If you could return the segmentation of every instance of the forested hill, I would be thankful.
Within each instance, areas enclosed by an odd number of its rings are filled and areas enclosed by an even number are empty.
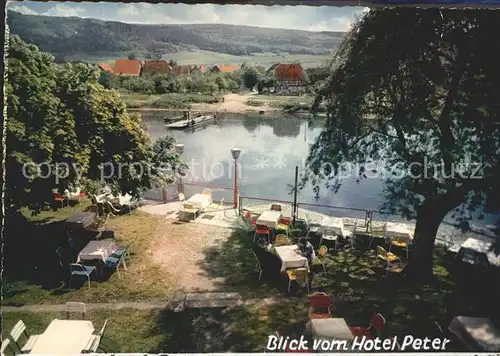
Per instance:
[[[9,10],[8,15],[8,23],[11,33],[18,35],[26,41],[35,44],[44,51],[50,52],[60,59],[78,53],[90,56],[114,56],[125,55],[132,52],[142,57],[157,58],[164,54],[181,51],[202,50],[238,55],[273,52],[296,54],[328,54],[338,46],[344,35],[340,32],[315,32],[228,25],[143,25],[70,17],[57,17],[25,15]]]

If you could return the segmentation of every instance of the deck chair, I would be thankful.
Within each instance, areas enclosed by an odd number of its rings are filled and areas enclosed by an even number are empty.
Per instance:
[[[19,320],[15,325],[11,331],[10,334],[12,340],[16,345],[21,352],[22,353],[29,353],[32,349],[40,335],[29,335],[27,331],[26,326],[22,320]],[[20,345],[19,340],[23,334],[27,340],[23,346]]]
[[[66,305],[66,319],[70,319],[70,314],[73,313],[80,313],[81,315],[81,319],[85,321],[86,309],[86,304],[81,302],[67,302]]]
[[[386,322],[385,318],[379,313],[373,313],[370,320],[370,324],[368,327],[362,326],[350,326],[349,328],[354,336],[358,336],[361,337],[365,336],[369,339],[374,339],[381,334],[384,329]]]
[[[394,254],[385,250],[382,246],[377,246],[377,257],[381,259],[386,262],[386,274],[387,272],[388,274],[389,270],[401,270],[402,266],[402,264],[400,258]]]
[[[88,286],[90,290],[90,275],[96,270],[96,266],[86,266],[81,264],[75,263],[71,263],[70,266],[70,275],[69,286],[71,289],[71,283],[73,275],[81,276],[85,276],[86,277],[88,281]]]
[[[183,212],[186,214],[192,214],[193,216],[193,220],[196,219],[196,216],[199,210],[199,209],[191,204],[187,203],[184,203],[183,206]]]
[[[288,237],[286,235],[282,234],[278,234],[275,238],[275,246],[283,246],[290,245],[292,244]]]
[[[82,351],[82,353],[96,353],[96,351],[100,349],[101,350],[105,352],[106,352],[102,347],[100,344],[103,338],[107,323],[108,320],[106,319],[99,333],[91,335],[90,339],[88,340],[87,344]]]
[[[308,269],[306,268],[295,268],[297,269],[293,269],[287,270],[287,274],[289,279],[288,288],[288,293],[290,293],[292,280],[293,281],[300,282],[305,282],[307,288],[308,294],[309,292],[309,288]]]
[[[280,211],[281,213],[282,209],[282,206],[279,204],[272,204],[270,208],[270,210],[275,211]]]
[[[371,225],[369,247],[371,247],[372,242],[376,239],[384,239],[384,241],[387,237],[387,225],[388,224],[384,223],[380,226],[373,227],[375,226]]]
[[[330,318],[332,317],[331,308],[333,304],[333,299],[325,293],[317,292],[312,294],[309,298],[309,319],[319,319]]]
[[[254,234],[253,242],[254,244],[257,240],[257,237],[260,236],[267,236],[267,242],[270,243],[270,236],[271,232],[269,228],[267,226],[263,225],[256,225],[255,231]]]
[[[18,353],[16,349],[10,344],[11,342],[11,340],[7,338],[1,341],[1,347],[0,356],[6,356],[6,351],[8,348],[9,352],[13,355],[15,355]]]
[[[277,225],[276,226],[276,230],[279,231],[284,231],[287,237],[289,234],[290,226],[292,222],[292,219],[287,217],[283,217],[281,218],[280,218]]]
[[[328,254],[328,250],[327,246],[323,245],[321,245],[319,249],[318,254],[314,262],[312,263],[318,263],[322,265],[323,269],[323,270],[326,274],[326,267],[323,260],[325,259],[327,254]]]
[[[338,250],[338,243],[339,237],[337,234],[330,230],[325,230],[322,235],[321,235],[319,244],[322,245],[322,244],[324,240],[329,241],[331,241],[334,245],[334,249],[337,250]]]
[[[409,253],[410,237],[398,236],[394,236],[392,237],[391,238],[391,242],[389,246],[389,250],[387,251],[391,252],[391,250],[392,246],[393,246],[406,250],[406,255],[407,261],[409,258]]]

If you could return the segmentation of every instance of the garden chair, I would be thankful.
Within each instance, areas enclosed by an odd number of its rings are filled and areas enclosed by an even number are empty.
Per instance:
[[[306,237],[309,237],[309,234],[312,233],[318,233],[321,227],[321,223],[318,221],[316,221],[312,220],[310,214],[305,214],[305,219],[304,219],[306,226],[307,230]]]
[[[406,255],[407,261],[409,258],[409,251],[410,239],[409,237],[401,236],[394,236],[392,237],[391,238],[391,243],[390,243],[388,252],[390,253],[391,251],[392,246],[393,246],[406,250]]]
[[[7,338],[1,341],[1,343],[0,356],[6,356],[6,350],[9,349],[9,350],[12,355],[16,355],[17,354],[17,350],[10,344],[11,340]]]
[[[355,247],[356,238],[357,228],[357,221],[355,221],[353,227],[347,231],[346,236],[344,237],[349,238],[350,246],[353,250]]]
[[[263,271],[260,261],[258,257],[254,251],[252,251],[253,254],[256,260],[256,264],[254,269],[255,270],[253,271],[258,273],[258,280],[260,280],[262,275]]]
[[[281,213],[282,209],[282,206],[279,204],[272,204],[270,208],[270,210],[275,211],[280,211]]]
[[[196,217],[198,213],[199,209],[191,204],[187,203],[184,203],[183,206],[183,212],[186,214],[192,214],[193,216],[193,220],[197,218]]]
[[[253,242],[255,243],[257,239],[258,236],[262,236],[263,235],[267,236],[267,242],[270,243],[270,230],[267,226],[263,225],[256,225],[256,229],[255,229]]]
[[[64,202],[66,201],[66,197],[63,195],[59,193],[54,193],[54,200],[60,202],[61,202],[61,208],[65,207],[64,206]]]
[[[370,230],[370,238],[369,247],[371,247],[372,242],[376,239],[384,239],[384,241],[387,237],[387,225],[388,224],[384,223],[382,225],[374,227],[375,226],[371,225]]]
[[[307,288],[308,294],[309,292],[309,288],[308,269],[306,268],[295,268],[297,269],[293,269],[287,270],[287,274],[289,279],[288,288],[288,293],[290,293],[292,280],[293,281],[300,282],[305,282]]]
[[[81,264],[75,263],[71,263],[70,266],[70,273],[71,273],[69,282],[69,286],[71,289],[71,283],[73,275],[81,276],[85,276],[87,278],[88,282],[89,290],[90,288],[90,275],[96,270],[96,266],[86,266]]]
[[[278,234],[275,238],[275,245],[278,246],[283,246],[290,245],[292,244],[288,237],[289,236],[287,236],[283,234]]]
[[[209,189],[203,189],[202,193],[201,194],[205,195],[212,196],[212,191]]]
[[[251,226],[256,227],[256,223],[258,219],[259,215],[258,213],[254,213],[250,211],[246,210],[245,210],[242,219],[243,217],[243,220],[248,222]]]
[[[106,352],[102,347],[100,344],[103,338],[107,323],[108,320],[106,319],[99,333],[91,335],[91,336],[82,352],[83,353],[96,353],[99,349],[103,351],[104,352]]]
[[[312,294],[309,298],[309,319],[319,319],[330,318],[332,317],[331,308],[333,304],[333,300],[326,293],[317,292]]]
[[[289,232],[290,226],[292,222],[291,218],[283,217],[281,218],[280,218],[277,225],[276,226],[276,230],[279,231],[284,231],[287,236],[289,236]]]
[[[321,245],[319,249],[318,254],[314,262],[312,263],[317,263],[321,264],[325,273],[326,273],[326,267],[324,263],[324,258],[325,260],[327,253],[328,255],[328,250],[327,246],[323,245]]]
[[[77,313],[81,314],[81,319],[85,321],[86,309],[86,304],[81,302],[67,302],[66,305],[66,319],[70,319],[70,314],[73,313]]]
[[[32,349],[40,335],[29,335],[27,331],[26,326],[22,320],[19,320],[15,325],[11,331],[10,334],[12,340],[16,345],[21,352],[22,353],[29,353]],[[19,340],[23,334],[27,340],[23,346],[20,345]]]
[[[373,313],[370,320],[370,324],[368,327],[362,326],[350,326],[349,328],[354,336],[358,336],[361,337],[365,336],[370,339],[374,339],[379,336],[380,336],[384,329],[386,322],[385,318],[379,313]]]
[[[132,240],[127,246],[123,248],[119,248],[114,252],[105,260],[105,264],[108,268],[116,270],[120,279],[121,279],[121,275],[119,269],[120,265],[123,265],[125,271],[127,271],[126,260],[125,262],[127,256],[129,260],[131,260],[130,255],[130,249],[133,242]]]
[[[321,247],[323,240],[324,240],[332,242],[334,246],[334,248],[337,252],[338,247],[338,243],[339,237],[337,234],[330,230],[325,230],[321,235],[319,244]]]
[[[377,257],[381,259],[386,262],[386,272],[387,274],[389,270],[394,270],[399,269],[399,271],[402,267],[402,264],[400,258],[394,254],[385,250],[382,246],[377,246]]]

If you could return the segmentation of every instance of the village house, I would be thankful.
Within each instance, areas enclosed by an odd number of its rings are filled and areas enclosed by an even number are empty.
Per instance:
[[[306,91],[306,83],[304,80],[304,70],[300,64],[283,64],[279,63],[274,65],[268,69],[267,74],[273,73],[277,81],[276,93],[283,95],[300,95]]]
[[[104,63],[100,63],[96,66],[99,68],[104,71],[111,73],[114,73],[114,71],[110,64]]]
[[[156,74],[167,73],[171,71],[172,71],[172,67],[169,65],[167,61],[163,60],[146,60],[142,68],[142,74],[149,73],[158,73]]]
[[[117,75],[124,76],[128,76],[139,77],[141,74],[142,69],[142,65],[141,61],[137,60],[121,59],[115,61],[115,64],[113,73]]]

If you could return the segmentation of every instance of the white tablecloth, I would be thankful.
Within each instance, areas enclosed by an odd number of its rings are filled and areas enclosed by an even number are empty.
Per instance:
[[[308,268],[308,262],[306,258],[296,253],[295,251],[299,247],[296,245],[288,245],[284,246],[279,246],[275,247],[275,252],[277,256],[281,259],[282,263],[281,271],[283,272],[287,269],[294,268]]]
[[[124,194],[126,195],[112,196],[108,196],[109,201],[113,204],[121,206],[124,205],[129,205],[131,200],[132,200],[132,196],[128,194]]]
[[[114,240],[108,239],[96,241],[90,241],[81,251],[78,256],[77,262],[88,260],[100,260],[105,261],[111,254],[117,250],[117,247]]]
[[[475,260],[476,253],[485,255],[490,265],[495,266],[500,266],[500,255],[495,253],[494,245],[496,241],[494,238],[491,238],[484,236],[480,237],[472,237],[467,239],[460,247],[461,249],[460,254],[463,258],[471,260]]]
[[[84,320],[62,320],[54,319],[49,325],[43,334],[39,336],[33,348],[30,353],[33,354],[80,354],[87,344],[87,343],[95,329],[92,322]]]
[[[345,320],[341,318],[328,318],[324,319],[311,319],[306,325],[306,333],[314,339],[321,340],[328,340],[349,341],[349,342],[354,340],[354,337],[347,324]],[[326,351],[331,351],[329,350],[323,350]]]
[[[261,225],[266,226],[272,229],[276,227],[280,218],[282,217],[282,213],[279,211],[275,211],[267,210],[269,211],[264,211],[259,217],[256,223],[257,225]]]
[[[457,316],[452,321],[449,327],[449,330],[461,339],[464,343],[469,344],[471,341],[479,346],[484,351],[489,351],[496,352],[500,351],[500,331],[494,327],[489,319],[463,316]]]
[[[334,232],[333,233],[341,236],[345,236],[343,229],[344,230],[343,218],[331,217],[324,217],[321,223],[322,230],[323,232],[328,231]]]
[[[200,194],[195,194],[189,198],[186,202],[187,203],[192,205],[195,207],[201,209],[199,210],[203,210],[205,209],[212,204],[212,198],[210,195]]]
[[[387,222],[386,225],[387,237],[391,238],[394,237],[400,237],[405,238],[411,241],[413,237],[412,234],[411,230],[401,224],[391,222]]]

